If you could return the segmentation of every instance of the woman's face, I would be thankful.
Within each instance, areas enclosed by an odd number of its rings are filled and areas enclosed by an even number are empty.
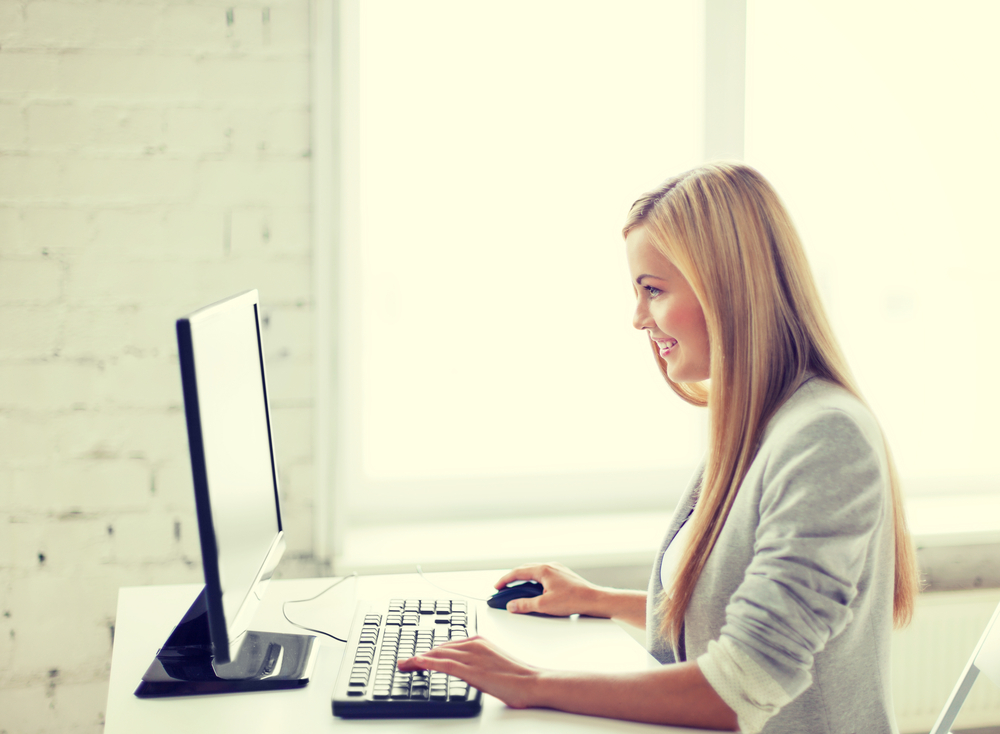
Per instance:
[[[676,383],[694,382],[708,380],[710,373],[710,353],[707,326],[701,306],[691,286],[676,267],[652,245],[645,227],[640,226],[631,230],[626,239],[627,258],[632,281],[637,294],[637,307],[632,321],[635,328],[645,331],[657,347],[660,359],[665,363],[668,376]]]

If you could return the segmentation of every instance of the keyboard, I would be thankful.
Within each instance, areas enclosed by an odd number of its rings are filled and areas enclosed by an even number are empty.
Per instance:
[[[332,697],[333,715],[345,718],[414,718],[469,717],[478,715],[482,708],[482,693],[456,677],[429,671],[402,673],[397,670],[397,662],[429,650],[446,641],[465,638],[476,634],[475,606],[464,600],[450,599],[391,599],[386,607],[363,601],[357,605]]]

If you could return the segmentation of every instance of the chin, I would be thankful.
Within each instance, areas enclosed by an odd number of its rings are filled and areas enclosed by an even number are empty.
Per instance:
[[[675,378],[671,376],[672,381],[677,384],[687,384],[691,383],[700,382],[700,380],[684,378]]]
[[[693,374],[689,371],[681,369],[670,369],[668,365],[667,374],[671,381],[678,384],[697,383],[703,382],[709,379],[709,375]]]

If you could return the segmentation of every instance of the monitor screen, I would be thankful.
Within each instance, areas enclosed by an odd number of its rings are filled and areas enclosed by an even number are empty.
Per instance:
[[[178,342],[205,578],[209,625],[216,663],[233,661],[284,547],[269,415],[265,369],[258,312],[258,295],[256,289],[218,302],[177,321]]]

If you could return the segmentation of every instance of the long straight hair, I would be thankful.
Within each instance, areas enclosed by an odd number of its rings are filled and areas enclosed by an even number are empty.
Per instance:
[[[839,385],[863,402],[827,320],[798,235],[776,192],[757,170],[740,163],[714,163],[680,174],[634,202],[623,229],[623,237],[636,227],[644,227],[651,242],[687,278],[703,309],[710,342],[710,376],[708,384],[672,382],[653,345],[654,358],[668,385],[686,402],[709,408],[709,450],[700,495],[691,519],[692,530],[673,582],[660,601],[664,636],[676,645],[697,581],[716,543],[757,450],[768,421],[811,372]],[[918,583],[914,552],[906,525],[899,479],[892,457],[886,445],[895,538],[894,624],[905,627],[911,616]]]

